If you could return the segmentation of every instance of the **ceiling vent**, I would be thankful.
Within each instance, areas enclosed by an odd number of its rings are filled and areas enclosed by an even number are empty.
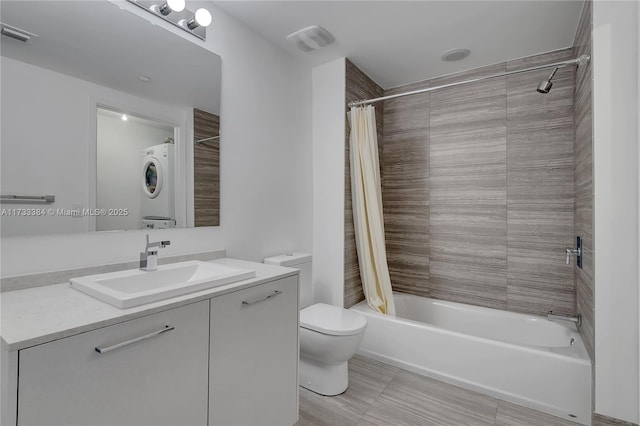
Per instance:
[[[21,29],[7,25],[3,23],[0,23],[1,28],[0,33],[4,36],[26,43],[33,37],[38,37],[37,35]]]
[[[322,48],[334,42],[334,37],[325,29],[319,26],[310,26],[290,34],[286,37],[288,41],[295,44],[300,49],[305,52],[307,52]]]

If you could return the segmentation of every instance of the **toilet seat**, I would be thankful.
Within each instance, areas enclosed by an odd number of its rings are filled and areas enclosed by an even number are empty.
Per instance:
[[[355,335],[361,333],[366,327],[366,319],[361,315],[339,307],[322,303],[318,303],[305,308],[300,311],[300,327],[328,335],[342,336]]]

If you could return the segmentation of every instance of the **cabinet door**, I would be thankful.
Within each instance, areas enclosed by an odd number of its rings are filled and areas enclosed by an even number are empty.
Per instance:
[[[298,296],[297,277],[290,277],[211,299],[210,379],[209,425],[292,425],[297,421],[298,387],[297,371],[298,359]]]
[[[209,304],[207,300],[22,350],[19,356],[18,425],[204,425],[207,421],[208,327]],[[114,349],[108,349],[125,342],[134,342]],[[95,348],[100,348],[104,353],[98,353]]]

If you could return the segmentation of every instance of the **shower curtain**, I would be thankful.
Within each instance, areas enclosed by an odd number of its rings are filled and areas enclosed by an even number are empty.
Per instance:
[[[382,208],[381,186],[377,137],[374,106],[352,108],[350,112],[351,131],[350,136],[350,159],[353,211],[356,245],[362,283],[366,300],[369,306],[376,311],[395,316],[395,308],[387,263]]]

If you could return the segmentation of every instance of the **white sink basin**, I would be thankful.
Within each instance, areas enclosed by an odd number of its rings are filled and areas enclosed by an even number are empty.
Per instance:
[[[122,309],[149,303],[194,292],[220,286],[255,277],[255,271],[220,264],[197,261],[183,262],[159,266],[156,271],[149,272],[136,269],[93,275],[70,279],[70,286],[75,289]]]

